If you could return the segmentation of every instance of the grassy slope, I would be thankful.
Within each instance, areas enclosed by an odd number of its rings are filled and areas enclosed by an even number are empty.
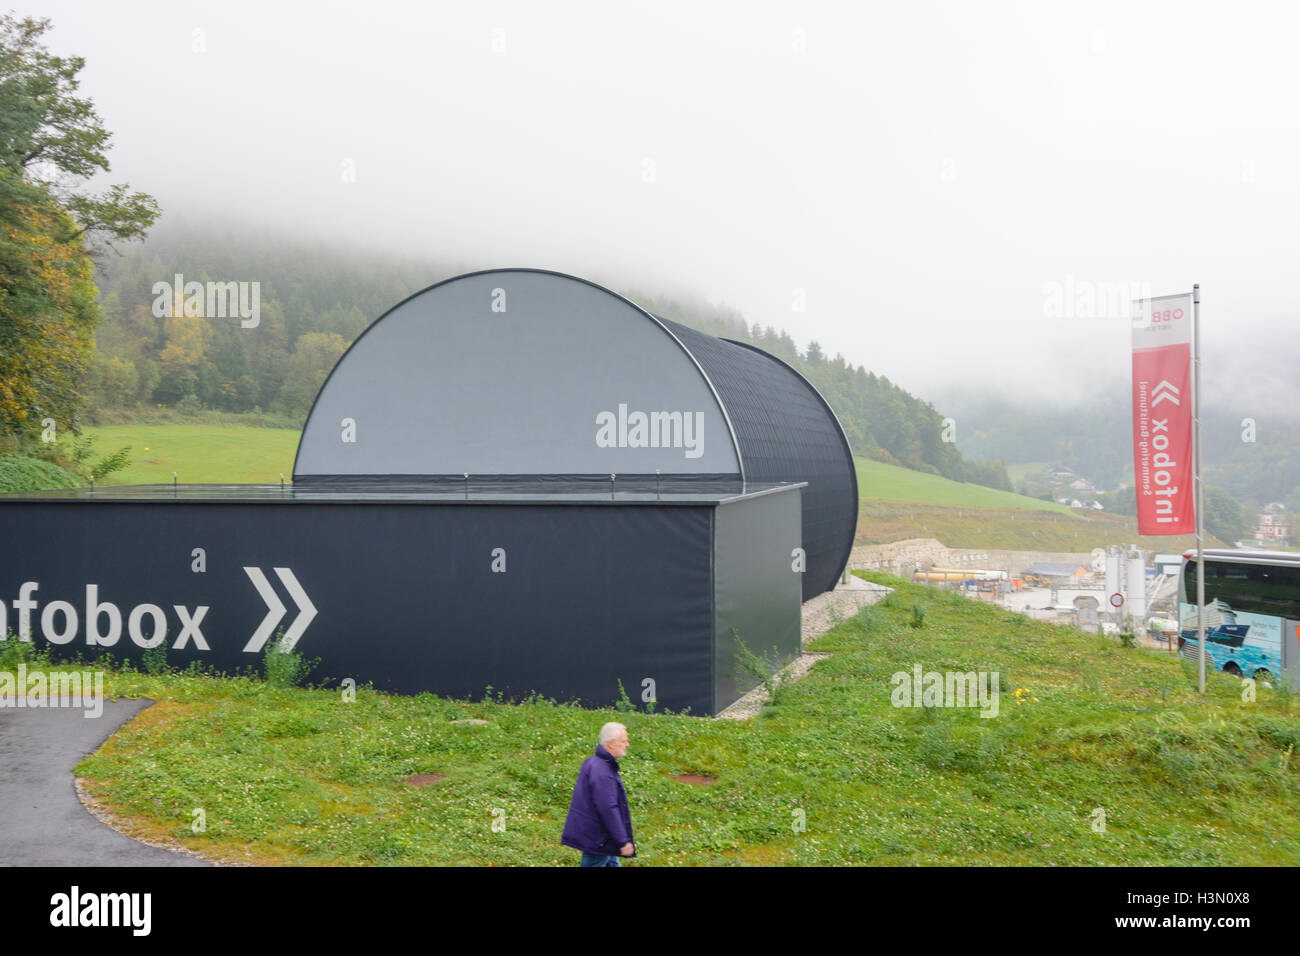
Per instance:
[[[882,543],[917,537],[935,537],[950,547],[1089,552],[1092,548],[1138,541],[1133,520],[1097,512],[1081,518],[1065,506],[863,459],[856,459],[862,505],[857,537],[858,544]],[[97,439],[96,458],[129,444],[133,463],[103,484],[170,484],[174,470],[182,483],[276,483],[281,473],[291,474],[299,433],[295,430],[207,424],[104,425],[86,430]],[[1143,546],[1161,550],[1180,550],[1193,544],[1191,539],[1141,539]]]
[[[1097,547],[1135,543],[1158,552],[1179,552],[1195,544],[1194,536],[1147,537],[1137,536],[1135,519],[1104,513],[1087,513],[1086,517],[1016,509],[964,508],[893,501],[862,501],[860,507],[856,544],[879,544],[914,538],[936,538],[948,547],[1086,553]],[[1217,539],[1207,534],[1207,546],[1223,546]]]
[[[114,425],[86,428],[86,432],[96,439],[95,457],[111,453],[124,446],[131,446],[132,465],[110,476],[103,484],[170,484],[176,471],[180,483],[278,483],[280,474],[291,475],[299,434],[298,430],[208,425]]]
[[[1092,548],[1137,541],[1133,520],[1096,512],[1080,518],[1064,506],[863,459],[856,459],[862,503],[857,540],[862,545],[933,536],[950,547],[1089,552]],[[133,463],[103,484],[171,483],[173,470],[183,483],[275,483],[281,473],[291,474],[299,432],[295,430],[209,424],[144,424],[103,426],[86,429],[97,440],[96,458],[129,444]],[[1159,550],[1179,550],[1192,544],[1191,539],[1143,539],[1142,545]]]
[[[1204,699],[1194,692],[1195,677],[1169,656],[1044,624],[886,576],[866,575],[898,588],[894,598],[831,631],[815,647],[833,654],[753,721],[731,722],[670,715],[625,714],[632,744],[624,768],[643,865],[750,863],[895,864],[1300,864],[1300,772],[1291,752],[1300,739],[1300,703],[1283,692],[1261,687],[1257,703],[1243,703],[1237,681],[1215,674]],[[333,690],[275,690],[254,680],[110,674],[110,690],[159,700],[79,766],[77,773],[140,834],[166,835],[214,856],[265,862],[332,864],[573,864],[576,854],[557,844],[576,771],[601,723],[619,715],[536,701],[519,705],[392,697],[363,689],[349,705]],[[998,670],[1006,681],[999,718],[982,720],[974,710],[901,709],[890,706],[890,676],[919,662],[928,670]],[[443,772],[447,779],[418,790],[400,782],[416,772]],[[716,785],[699,788],[670,779],[682,771],[717,775]],[[189,830],[194,807],[206,808],[207,832]],[[923,628],[908,627],[913,602],[927,606]],[[1090,827],[1097,806],[1108,814],[1104,835]],[[488,727],[453,726],[463,716],[487,719]],[[491,829],[495,808],[505,812],[505,831]],[[794,832],[795,811],[806,813],[807,832]]]
[[[949,547],[998,548],[1050,551],[1085,551],[1110,544],[1125,544],[1136,540],[1132,520],[1099,514],[1080,519],[1064,506],[864,459],[856,459],[862,505],[857,540],[860,544],[880,543],[916,537],[936,537]],[[97,441],[95,458],[129,445],[133,463],[103,484],[169,484],[175,471],[182,483],[273,483],[291,472],[299,434],[298,430],[210,424],[143,424],[102,426],[86,429]],[[1160,550],[1178,550],[1188,545],[1181,540],[1155,539],[1142,543]]]
[[[1058,504],[863,459],[856,459],[861,500],[856,544],[879,544],[914,538],[936,538],[948,547],[1087,553],[1100,546],[1136,544],[1157,551],[1179,552],[1195,544],[1194,536],[1168,537],[1141,537],[1136,534],[1136,519],[1102,512],[1076,510]],[[1223,544],[1210,536],[1212,547]]]
[[[856,458],[860,498],[916,502],[968,508],[990,508],[1047,511],[1069,515],[1071,510],[1066,506],[974,484],[958,482],[942,477],[866,459]]]
[[[170,483],[174,470],[182,483],[276,483],[281,472],[290,475],[300,432],[296,430],[208,424],[141,424],[88,427],[85,432],[96,439],[96,458],[130,445],[132,464],[106,481],[110,484]],[[967,507],[1038,510],[1069,514],[1069,509],[1060,505],[864,459],[856,459],[861,497],[865,499],[888,499]]]

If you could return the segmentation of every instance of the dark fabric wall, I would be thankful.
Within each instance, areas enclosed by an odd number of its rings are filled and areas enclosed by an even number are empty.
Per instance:
[[[713,702],[711,535],[712,507],[330,503],[61,501],[0,503],[5,548],[0,549],[0,600],[8,605],[0,627],[20,628],[14,603],[24,582],[37,582],[30,624],[39,635],[42,612],[53,601],[69,602],[79,624],[63,651],[87,653],[86,585],[98,585],[97,601],[119,608],[123,631],[110,653],[141,659],[126,629],[134,606],[151,603],[165,613],[171,646],[180,634],[180,605],[192,616],[207,606],[200,628],[210,649],[172,651],[174,664],[199,659],[228,671],[262,663],[262,656],[243,649],[268,611],[245,567],[260,568],[286,611],[278,627],[288,630],[300,612],[275,568],[288,568],[319,612],[299,640],[298,651],[322,659],[311,680],[352,678],[391,691],[481,698],[487,685],[510,697],[529,693],[605,706],[618,699],[617,680],[638,703],[644,677],[655,681],[659,707],[710,714]],[[491,571],[495,548],[505,548],[505,574]],[[195,548],[206,552],[206,571],[193,571]],[[62,612],[50,618],[56,633],[68,620]],[[97,616],[100,632],[108,632],[110,614]]]
[[[720,505],[715,512],[715,702],[720,711],[757,683],[738,662],[738,639],[751,653],[770,659],[788,659],[801,653],[801,576],[792,568],[792,551],[800,545],[800,491],[793,490],[748,498]]]
[[[839,424],[816,390],[797,372],[763,351],[709,336],[666,319],[661,319],[694,355],[718,391],[736,434],[747,482],[801,481],[809,483],[803,494],[802,525],[809,566],[803,580],[804,600],[833,587],[849,556],[856,531],[858,500],[855,465]]]

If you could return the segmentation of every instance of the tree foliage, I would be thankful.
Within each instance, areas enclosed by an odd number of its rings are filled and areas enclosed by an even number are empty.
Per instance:
[[[89,100],[76,94],[83,59],[54,57],[39,43],[50,21],[0,16],[0,440],[12,446],[41,429],[46,418],[77,431],[85,375],[93,353],[94,329],[101,316],[86,241],[96,236],[107,242],[140,238],[155,219],[158,209],[152,198],[118,184],[98,195],[79,194],[78,187],[92,175],[109,170],[106,152],[111,138]]]
[[[1231,544],[1239,540],[1248,538],[1252,526],[1245,511],[1237,500],[1222,488],[1206,485],[1203,492],[1204,509],[1203,524],[1204,528],[1222,541]]]

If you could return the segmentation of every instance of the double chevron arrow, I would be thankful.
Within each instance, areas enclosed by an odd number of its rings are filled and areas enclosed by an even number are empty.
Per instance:
[[[256,567],[244,567],[243,569],[268,607],[268,612],[244,647],[245,652],[260,652],[276,626],[286,613],[286,608],[275,593],[262,570]],[[289,568],[274,568],[275,573],[299,608],[299,613],[283,636],[280,645],[282,651],[292,650],[308,626],[317,614],[317,610]]]
[[[1180,390],[1166,380],[1161,380],[1151,391],[1152,400],[1150,405],[1153,407],[1163,401],[1171,402],[1176,405],[1180,405],[1179,396]]]

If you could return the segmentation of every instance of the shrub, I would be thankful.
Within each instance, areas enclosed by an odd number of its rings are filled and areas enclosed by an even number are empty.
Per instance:
[[[142,662],[145,672],[153,676],[157,676],[167,673],[168,669],[167,656],[167,644],[164,640],[158,646],[144,650],[142,657]]]
[[[742,672],[762,686],[772,704],[780,704],[785,696],[785,687],[779,676],[783,668],[792,661],[794,657],[783,658],[774,646],[770,657],[757,655],[747,647],[732,627],[732,632],[737,644],[737,662]]]
[[[614,705],[615,709],[625,713],[634,711],[635,707],[629,698],[621,681],[618,677],[617,682],[619,693],[619,698]]]
[[[274,686],[283,687],[301,686],[308,675],[319,663],[319,658],[309,660],[295,650],[282,650],[283,632],[277,632],[276,639],[267,649],[264,656],[264,670],[266,682]]]
[[[0,455],[0,492],[30,492],[64,488],[81,487],[85,483],[75,474],[50,462],[19,455]]]

